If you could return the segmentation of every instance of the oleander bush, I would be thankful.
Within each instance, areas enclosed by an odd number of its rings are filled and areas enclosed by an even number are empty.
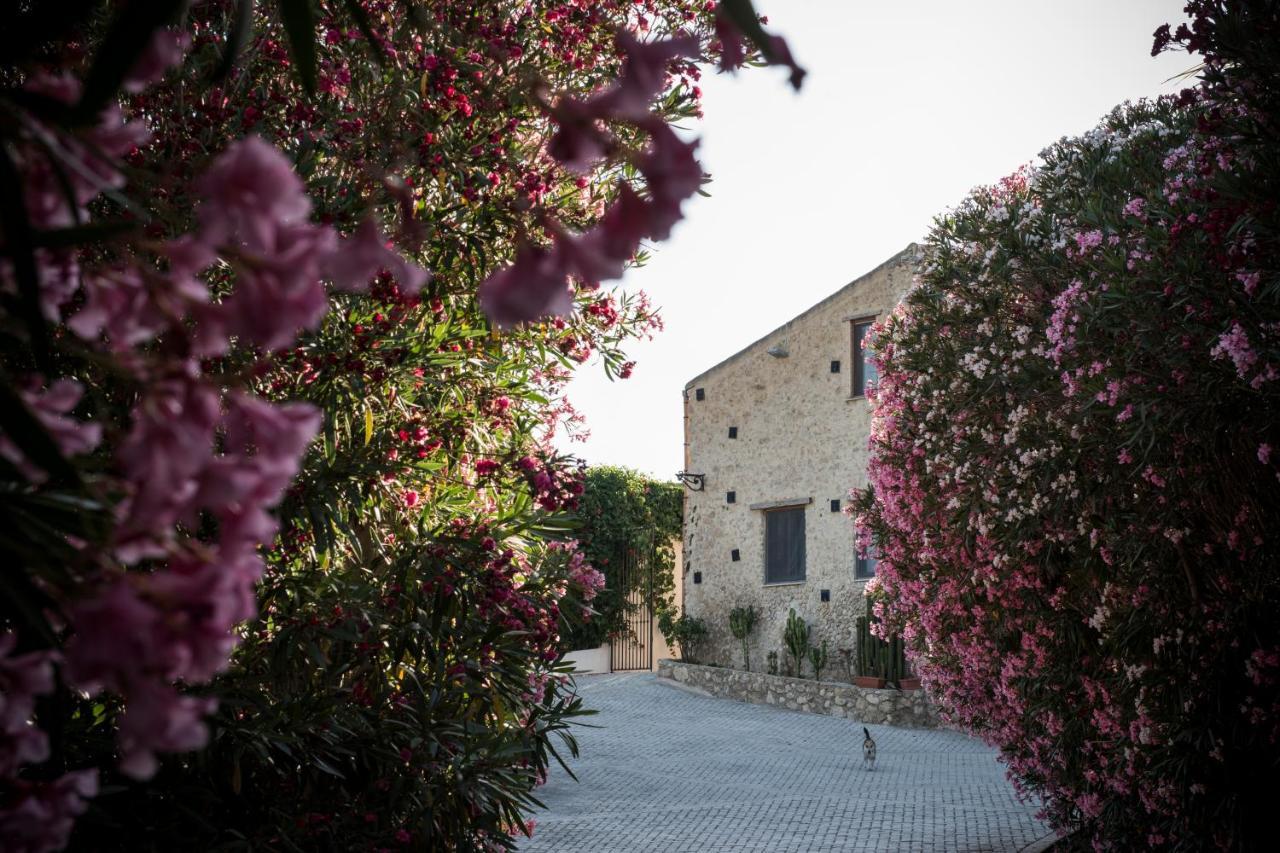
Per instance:
[[[1202,58],[1197,84],[1177,97],[1119,107],[1093,131],[1049,146],[1039,163],[973,195],[937,220],[925,247],[919,284],[876,332],[880,379],[872,428],[870,486],[858,500],[861,547],[879,546],[882,631],[902,633],[925,685],[950,719],[998,746],[1015,783],[1043,800],[1049,821],[1095,849],[1254,850],[1270,847],[1270,811],[1280,794],[1280,536],[1280,259],[1278,245],[1280,90],[1280,5],[1244,1],[1189,3],[1190,25],[1157,30],[1156,51],[1178,43]]]
[[[561,750],[577,748],[566,727],[583,710],[558,662],[563,617],[586,608],[603,582],[571,537],[583,485],[578,465],[550,450],[552,431],[576,428],[562,389],[573,368],[597,355],[613,376],[630,373],[623,346],[659,326],[643,295],[601,290],[669,233],[704,177],[694,150],[670,125],[698,114],[700,62],[736,68],[748,60],[793,65],[782,41],[763,32],[748,3],[393,0],[77,0],[15,5],[0,29],[0,554],[0,848],[17,851],[76,849],[504,850],[530,828],[536,788]]]

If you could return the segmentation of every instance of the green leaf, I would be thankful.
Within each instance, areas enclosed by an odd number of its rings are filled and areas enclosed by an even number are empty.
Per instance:
[[[316,89],[317,69],[315,15],[311,0],[280,0],[280,11],[288,39],[290,54],[301,84],[308,94],[314,94]]]
[[[374,59],[379,65],[385,67],[386,57],[379,41],[373,30],[366,11],[358,0],[342,0],[349,14],[363,35]]]
[[[6,236],[4,250],[11,260],[18,287],[21,313],[27,328],[34,356],[42,370],[49,370],[50,361],[47,324],[40,305],[40,285],[34,251],[34,236],[23,200],[24,194],[21,179],[7,147],[0,145],[0,223]]]
[[[215,81],[221,81],[227,77],[248,41],[254,14],[254,0],[239,0],[231,25],[226,37],[226,47],[222,57],[211,78]]]

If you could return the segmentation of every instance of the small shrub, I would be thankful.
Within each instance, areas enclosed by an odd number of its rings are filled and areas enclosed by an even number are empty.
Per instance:
[[[687,663],[697,663],[697,648],[705,639],[709,633],[706,624],[702,619],[685,614],[677,617],[671,609],[664,609],[659,615],[659,628],[669,644],[675,645],[679,652],[680,660]]]
[[[730,612],[729,621],[731,634],[742,643],[744,669],[750,672],[748,638],[757,623],[757,614],[752,605],[745,607],[736,607]]]
[[[767,655],[767,671],[769,675],[778,675],[779,669],[778,662],[778,652],[775,650],[770,650]]]

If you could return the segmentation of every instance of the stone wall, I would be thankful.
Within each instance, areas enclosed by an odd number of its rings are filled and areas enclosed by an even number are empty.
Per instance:
[[[728,614],[733,607],[753,605],[760,617],[751,640],[751,667],[764,670],[767,652],[777,650],[784,661],[782,630],[792,606],[813,628],[813,644],[828,641],[831,673],[847,677],[843,664],[855,650],[855,618],[864,612],[862,592],[866,580],[855,579],[852,519],[839,510],[847,506],[849,489],[865,485],[870,415],[867,398],[853,395],[852,321],[885,317],[912,285],[916,249],[913,245],[809,310],[689,382],[684,391],[686,470],[706,475],[702,491],[686,491],[683,578],[685,611],[706,621],[710,634],[698,657],[721,664],[742,666],[741,646],[729,633]],[[764,511],[776,501],[805,506],[805,580],[797,583],[764,583]]]
[[[869,724],[932,729],[940,724],[937,714],[922,690],[869,689],[838,682],[806,680],[726,668],[694,665],[663,659],[658,665],[658,676],[701,689],[714,696],[757,704],[772,705],[789,709],[845,718]]]

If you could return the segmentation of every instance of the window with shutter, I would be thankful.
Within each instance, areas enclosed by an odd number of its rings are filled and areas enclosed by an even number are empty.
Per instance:
[[[872,350],[866,345],[865,337],[874,322],[874,318],[863,321],[855,321],[852,325],[852,341],[854,373],[853,380],[853,397],[864,396],[868,388],[874,388],[878,380],[878,372],[872,358]]]
[[[878,551],[873,545],[865,556],[857,556],[855,560],[855,578],[863,579],[864,578],[868,579],[874,577],[876,573],[876,568],[878,561]]]
[[[805,580],[805,508],[801,506],[765,511],[765,583],[799,582]]]

